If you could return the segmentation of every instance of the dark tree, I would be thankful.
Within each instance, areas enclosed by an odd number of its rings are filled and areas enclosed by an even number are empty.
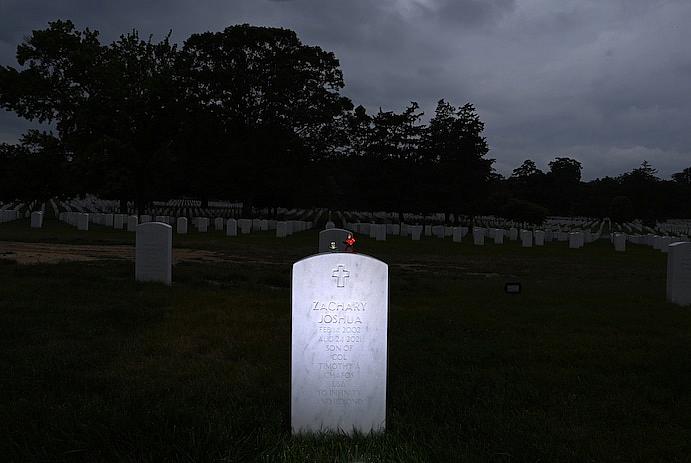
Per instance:
[[[551,213],[559,215],[575,215],[577,210],[581,206],[580,199],[583,193],[580,182],[582,166],[580,162],[574,159],[565,157],[558,157],[549,163],[549,171],[546,179],[548,192],[546,196],[546,200]]]
[[[534,176],[544,174],[541,170],[537,168],[535,162],[528,159],[523,162],[521,166],[513,170],[512,177],[523,180],[527,180]]]
[[[449,213],[454,212],[457,218],[462,212],[472,216],[478,212],[481,201],[486,197],[494,160],[485,157],[490,150],[483,135],[484,125],[477,114],[473,105],[469,103],[458,109],[441,99],[430,122],[425,147],[426,159],[437,165],[435,173],[438,186],[431,191],[435,196],[435,203],[445,211],[448,219]]]
[[[330,130],[346,109],[352,108],[350,101],[338,93],[344,84],[338,61],[334,55],[319,48],[302,44],[294,31],[283,29],[244,25],[227,27],[223,32],[194,34],[183,45],[183,58],[188,70],[188,96],[197,101],[202,111],[209,111],[222,123],[221,134],[225,147],[214,160],[218,172],[234,173],[232,192],[243,198],[246,209],[245,214],[250,214],[254,204],[285,204],[291,202],[290,194],[309,180],[304,177],[306,163],[327,153],[331,145]]]
[[[501,211],[501,215],[506,218],[512,220],[529,223],[535,225],[542,224],[546,218],[548,213],[547,209],[537,204],[528,201],[516,199],[510,199]]]
[[[546,182],[545,175],[541,170],[537,168],[533,160],[526,160],[517,168],[513,170],[513,174],[509,179],[510,188],[514,196],[518,198],[530,201],[534,203],[544,203],[546,196]]]
[[[34,31],[17,49],[18,63],[26,68],[20,71],[11,67],[0,68],[0,105],[28,119],[54,123],[62,145],[74,162],[76,185],[82,193],[94,193],[102,196],[136,200],[141,211],[147,201],[165,192],[169,175],[166,166],[170,166],[168,155],[176,127],[175,103],[177,91],[174,72],[176,49],[167,38],[159,43],[140,40],[136,31],[123,36],[109,47],[103,46],[98,42],[98,32],[88,30],[77,31],[71,21],[55,21],[45,30]]]
[[[630,199],[625,196],[616,196],[610,204],[609,213],[611,220],[617,223],[622,223],[631,221],[635,218],[633,205]]]
[[[691,185],[691,167],[689,167],[680,172],[676,173],[672,175],[672,179],[676,182],[683,185]]]

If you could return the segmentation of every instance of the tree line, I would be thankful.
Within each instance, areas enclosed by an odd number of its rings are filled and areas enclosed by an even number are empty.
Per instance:
[[[0,65],[0,107],[31,121],[51,124],[52,131],[28,130],[17,144],[0,144],[0,200],[72,197],[90,193],[105,199],[119,200],[123,209],[132,200],[141,212],[153,201],[184,197],[201,199],[204,206],[211,197],[243,201],[246,216],[256,207],[323,207],[348,210],[386,210],[402,212],[445,212],[450,216],[490,214],[538,222],[547,214],[600,216],[613,215],[622,220],[632,218],[691,217],[691,167],[663,181],[648,163],[618,177],[582,182],[580,161],[556,156],[545,173],[528,159],[506,179],[494,171],[483,124],[471,102],[456,106],[442,99],[426,124],[418,104],[413,102],[400,112],[380,110],[373,114],[341,94],[345,82],[335,54],[301,42],[295,31],[238,24],[222,31],[192,34],[180,45],[171,42],[169,33],[163,40],[143,39],[135,29],[109,44],[102,44],[97,30],[79,30],[68,19],[51,22],[46,29],[33,31],[17,48],[18,68]]]

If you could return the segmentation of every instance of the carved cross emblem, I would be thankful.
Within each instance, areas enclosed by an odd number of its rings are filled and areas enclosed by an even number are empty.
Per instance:
[[[345,269],[345,265],[338,265],[336,269],[333,270],[332,274],[332,278],[336,278],[337,287],[345,287],[345,279],[349,277],[349,271]]]

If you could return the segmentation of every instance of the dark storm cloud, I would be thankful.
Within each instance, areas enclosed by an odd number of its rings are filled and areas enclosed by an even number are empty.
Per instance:
[[[345,94],[371,110],[402,110],[411,100],[419,102],[429,117],[440,97],[455,104],[474,103],[486,125],[486,133],[498,171],[506,174],[529,157],[544,169],[555,156],[574,156],[583,162],[586,178],[616,174],[635,168],[645,158],[667,175],[691,165],[691,53],[686,46],[690,41],[691,2],[656,0],[381,0],[334,0],[142,1],[96,2],[89,0],[44,1],[0,0],[0,64],[15,64],[15,46],[33,29],[45,27],[48,21],[60,18],[72,19],[80,28],[89,27],[100,30],[104,43],[133,28],[161,39],[171,28],[174,40],[181,42],[192,33],[218,29],[243,22],[294,29],[305,42],[337,53],[346,82]],[[0,115],[0,140],[14,141],[28,125],[7,114]]]

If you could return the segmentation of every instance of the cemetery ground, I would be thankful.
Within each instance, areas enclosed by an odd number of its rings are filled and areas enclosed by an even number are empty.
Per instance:
[[[543,247],[521,248],[519,242],[473,247],[470,236],[460,243],[428,237],[419,242],[393,237],[382,243],[360,236],[356,248],[389,264],[390,288],[387,430],[382,435],[349,437],[336,435],[294,438],[290,434],[290,274],[292,262],[316,252],[317,231],[308,231],[278,240],[271,231],[229,238],[218,232],[173,235],[174,249],[213,257],[206,260],[182,259],[173,268],[173,287],[134,282],[134,263],[123,250],[134,245],[134,234],[94,225],[87,233],[49,219],[42,229],[32,230],[24,220],[0,225],[0,283],[0,453],[5,461],[512,461],[690,461],[691,450],[691,309],[665,303],[666,255],[645,246],[628,245],[625,253],[616,253],[608,239],[570,250],[566,242],[552,242]],[[5,249],[18,243],[58,244],[120,250],[90,260],[19,265]],[[504,294],[504,283],[521,281],[521,295]]]

